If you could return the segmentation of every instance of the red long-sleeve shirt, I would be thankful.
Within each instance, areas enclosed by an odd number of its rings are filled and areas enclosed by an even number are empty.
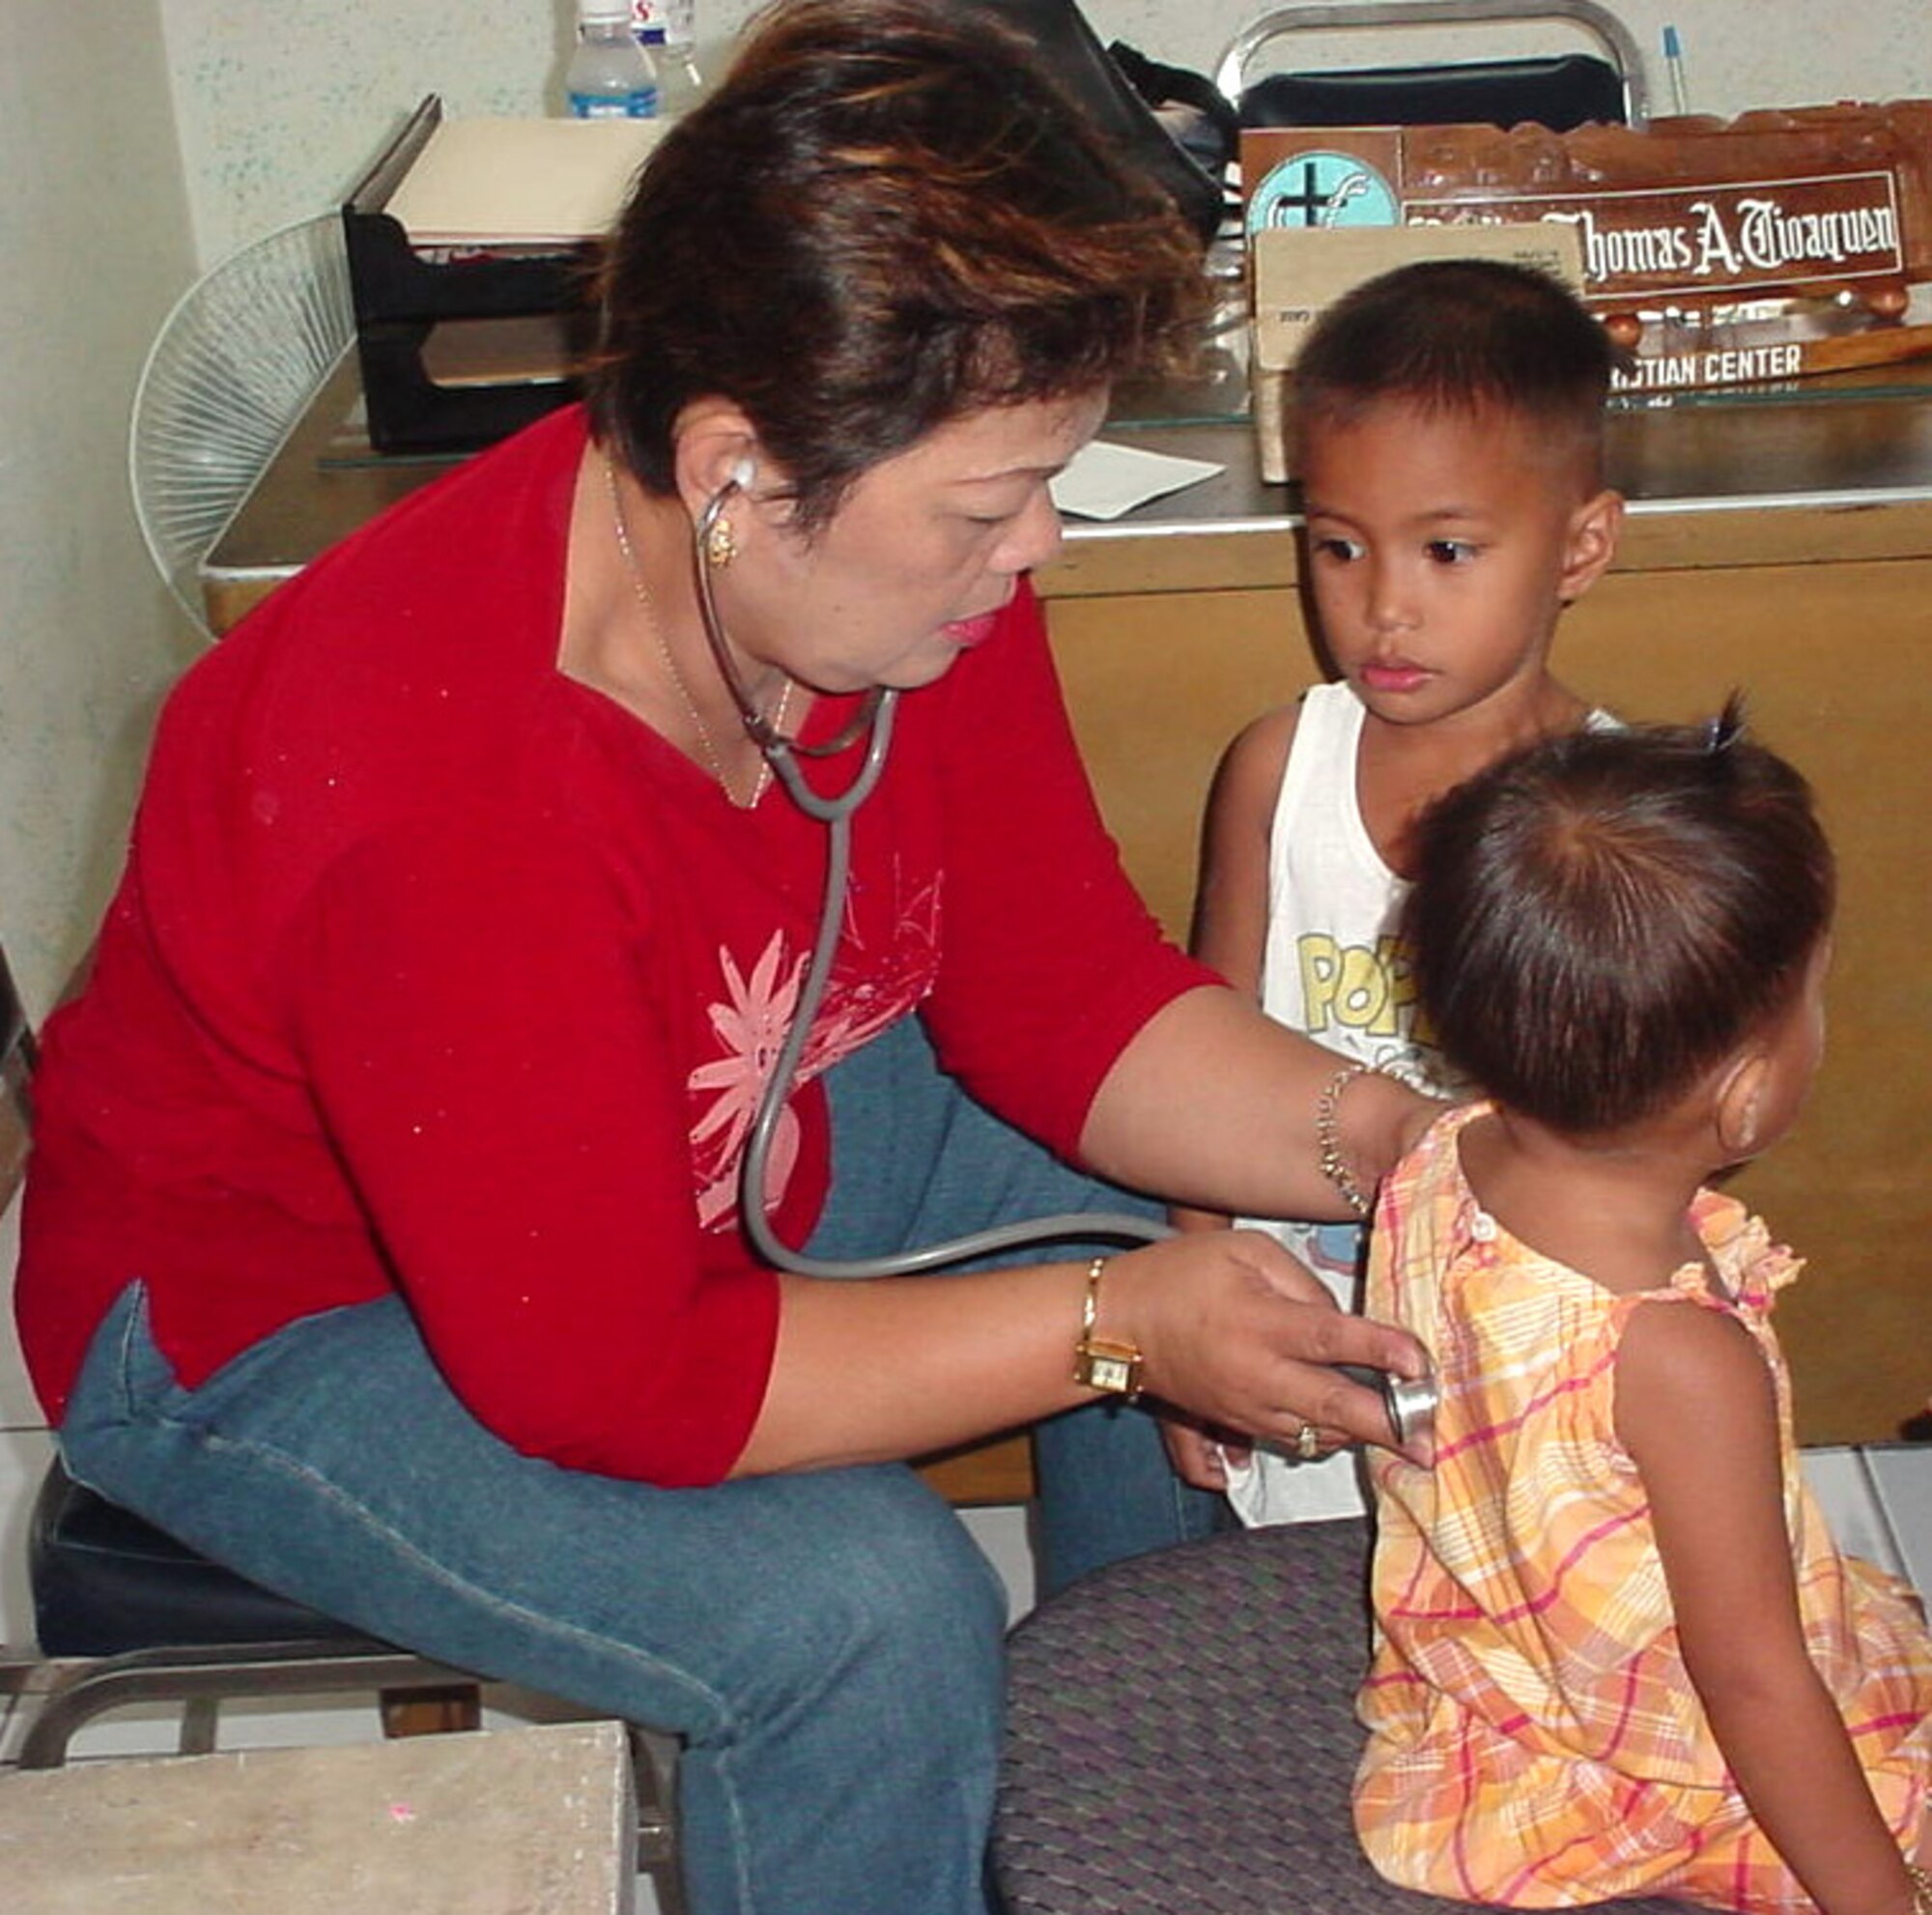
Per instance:
[[[402,1290],[450,1383],[479,1418],[521,1449],[570,1465],[670,1484],[716,1480],[739,1454],[760,1406],[775,1344],[777,1286],[736,1229],[736,1170],[756,1094],[784,1033],[817,918],[826,835],[777,790],[742,813],[707,775],[611,700],[557,672],[568,517],[585,429],[577,410],[562,412],[413,497],[305,570],[185,675],[165,708],[123,880],[85,993],[47,1022],[16,1309],[35,1386],[57,1421],[94,1327],[127,1283],[146,1282],[157,1343],[188,1386],[298,1316]],[[947,1065],[990,1104],[1070,1155],[1098,1081],[1155,1009],[1207,976],[1167,947],[1125,881],[1091,803],[1031,594],[1022,590],[994,638],[901,704],[890,767],[855,824],[853,880],[838,962],[773,1161],[774,1219],[788,1242],[809,1233],[828,1186],[823,1070],[917,1004]],[[852,701],[823,700],[808,735],[831,736]],[[815,774],[836,789],[852,769],[851,754]]]

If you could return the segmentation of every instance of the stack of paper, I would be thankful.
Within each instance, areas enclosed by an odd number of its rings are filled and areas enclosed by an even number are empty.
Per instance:
[[[606,234],[613,224],[636,174],[665,128],[663,120],[587,120],[478,117],[441,120],[384,210],[399,222],[415,247],[484,245],[569,245]]]

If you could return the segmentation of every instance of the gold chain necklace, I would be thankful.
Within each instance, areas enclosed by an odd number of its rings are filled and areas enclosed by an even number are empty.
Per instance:
[[[728,801],[742,809],[755,809],[769,787],[772,776],[771,760],[761,752],[758,775],[750,795],[741,801],[731,786],[722,757],[673,653],[631,541],[613,462],[606,455],[603,462],[617,544],[635,595],[654,643],[695,730],[707,766]],[[773,710],[764,715],[774,729],[782,729],[792,686],[787,677]]]

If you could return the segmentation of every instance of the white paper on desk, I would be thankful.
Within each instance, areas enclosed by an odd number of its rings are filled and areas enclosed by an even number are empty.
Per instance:
[[[1146,502],[1219,474],[1225,468],[1217,463],[1153,452],[1096,440],[1083,448],[1049,486],[1055,505],[1062,512],[1085,518],[1112,520]]]
[[[613,225],[639,167],[664,131],[664,120],[613,118],[581,120],[481,116],[440,121],[383,210],[397,218],[413,244],[568,243],[604,235]]]

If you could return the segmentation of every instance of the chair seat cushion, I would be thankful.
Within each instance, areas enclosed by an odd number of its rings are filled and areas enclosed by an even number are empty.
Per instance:
[[[72,1480],[56,1459],[43,1482],[30,1525],[29,1563],[39,1643],[47,1656],[98,1656],[156,1647],[224,1646],[301,1640],[348,1644],[365,1641],[359,1632],[261,1587],[187,1549],[160,1530]]]
[[[995,1872],[1013,1915],[1416,1915],[1464,1908],[1389,1885],[1372,1871],[1354,1838],[1349,1796],[1363,1738],[1352,1704],[1368,1658],[1367,1524],[1357,1519],[1228,1533],[1120,1563],[1073,1585],[1020,1624],[1009,1643],[1009,1727],[995,1834]],[[1605,1915],[1673,1915],[1679,1904],[1650,1900],[1601,1904]]]

